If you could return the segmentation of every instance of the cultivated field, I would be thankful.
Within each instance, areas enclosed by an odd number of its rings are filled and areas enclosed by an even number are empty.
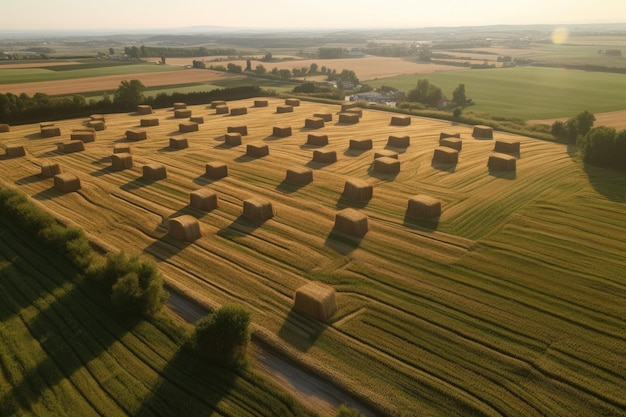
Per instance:
[[[106,115],[107,128],[82,152],[62,154],[56,148],[87,120],[58,121],[62,137],[41,138],[38,125],[17,126],[0,136],[3,145],[25,145],[26,157],[0,160],[1,178],[27,194],[60,217],[76,223],[104,247],[138,252],[156,260],[170,285],[211,306],[236,301],[251,307],[257,335],[304,365],[341,384],[389,415],[480,416],[625,416],[626,299],[624,276],[626,245],[626,175],[581,166],[566,146],[497,132],[494,140],[517,140],[522,145],[515,172],[490,172],[486,166],[495,141],[473,139],[471,127],[415,117],[409,126],[390,126],[391,113],[365,109],[358,124],[337,123],[340,106],[303,102],[290,113],[276,113],[285,100],[270,98],[268,107],[253,107],[253,99],[227,103],[232,108],[247,108],[242,116],[221,115],[207,106],[192,106],[192,115],[205,118],[197,132],[182,134],[171,109],[156,110],[159,126],[147,127],[147,140],[128,141],[125,131],[139,128],[141,116],[134,114]],[[294,290],[311,280],[325,282],[338,290],[338,311],[327,326],[290,311]],[[410,136],[410,147],[397,149],[401,171],[395,177],[372,172],[373,153],[387,148],[388,135]],[[349,206],[368,216],[369,230],[361,240],[332,233],[336,213]],[[40,163],[54,161],[81,179],[82,190],[64,195],[52,188],[52,180],[39,178]],[[442,201],[442,216],[435,221],[418,221],[405,217],[408,198],[425,193]],[[191,244],[167,237],[166,220],[184,213],[198,218],[203,236]],[[456,166],[431,162],[441,132],[459,133],[464,143]],[[259,196],[273,202],[274,218],[255,223],[242,217],[243,200]],[[189,192],[205,187],[218,193],[218,208],[207,213],[189,208]],[[373,198],[356,203],[341,196],[346,179],[358,178],[373,186]],[[116,173],[110,169],[114,144],[130,145],[134,167]],[[313,182],[302,187],[285,183],[286,168],[304,166],[313,170]],[[168,178],[157,181],[142,180],[142,165],[154,163],[166,165]],[[206,162],[227,163],[229,176],[215,181],[204,176]],[[223,139],[228,127],[247,126],[242,146],[227,146]],[[332,114],[333,120],[320,129],[304,129],[305,119],[317,113]],[[313,150],[336,151],[338,161],[329,165],[312,162]],[[247,143],[268,144],[269,155],[257,158],[245,155]],[[306,144],[308,134],[328,134],[329,144],[320,148]],[[350,139],[372,139],[373,150],[349,150]],[[185,149],[170,148],[168,139],[185,137],[190,145]],[[273,136],[273,127],[292,127],[292,136]]]
[[[625,110],[611,112],[599,113],[594,114],[596,119],[594,123],[595,126],[603,126],[612,127],[618,130],[626,129],[626,110]],[[552,125],[556,120],[565,122],[568,118],[558,118],[556,119],[542,119],[528,120],[526,123],[530,125],[535,124],[543,124]]]

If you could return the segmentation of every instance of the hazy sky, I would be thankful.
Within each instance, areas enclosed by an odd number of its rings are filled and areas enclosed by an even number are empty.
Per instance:
[[[212,26],[260,28],[372,28],[493,25],[498,24],[542,24],[603,23],[626,22],[626,0],[520,0],[516,1],[504,0],[374,0],[154,0],[109,0],[101,1],[79,0],[0,0],[1,31],[26,30],[144,29],[185,27],[203,25]]]

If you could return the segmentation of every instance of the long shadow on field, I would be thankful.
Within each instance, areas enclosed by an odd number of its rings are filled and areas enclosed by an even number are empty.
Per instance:
[[[234,240],[238,238],[246,236],[253,233],[256,229],[263,225],[264,221],[254,221],[247,218],[241,215],[227,226],[221,229],[217,232],[219,236],[223,237],[230,240]]]
[[[133,191],[140,188],[147,186],[156,181],[147,180],[142,177],[140,177],[120,186],[121,189],[125,191]]]
[[[366,207],[369,203],[371,199],[363,200],[354,200],[347,198],[342,195],[341,195],[339,199],[336,204],[336,208],[338,209],[351,208],[362,208]]]
[[[208,178],[205,174],[201,174],[203,175],[198,176],[192,180],[195,183],[202,186],[209,185],[219,180],[220,179],[216,179]]]
[[[354,236],[338,232],[334,230],[330,232],[325,241],[325,245],[330,248],[343,255],[348,255],[358,248],[360,244],[366,233],[356,231]]]
[[[614,170],[610,170],[598,167],[585,163],[584,166],[584,170],[588,177],[590,185],[599,193],[611,201],[623,203],[626,202],[626,173]]]
[[[157,239],[142,250],[161,260],[166,260],[176,255],[192,244],[192,242],[182,241],[176,239],[170,236],[166,233],[161,238]]]
[[[403,148],[393,147],[387,144],[383,149],[390,150],[394,151],[400,154],[406,152],[407,148]]]
[[[37,182],[44,180],[45,179],[38,174],[33,174],[17,180],[14,182],[18,185],[25,185]]]
[[[428,232],[437,230],[439,225],[439,217],[431,219],[418,219],[413,217],[407,216],[406,213],[403,222],[403,224],[405,227],[417,230],[428,231]]]
[[[307,185],[308,184],[293,184],[283,180],[276,188],[276,190],[282,193],[287,194],[291,194],[301,189]]]
[[[302,352],[307,352],[315,343],[327,327],[324,323],[306,317],[296,312],[292,309],[287,316],[278,333],[279,337],[292,346]]]
[[[489,169],[489,175],[494,177],[503,179],[512,180],[516,179],[516,172],[514,171],[500,171]]]
[[[45,189],[33,195],[32,198],[33,198],[39,201],[44,201],[53,199],[64,195],[66,193],[63,193],[59,191],[52,186],[51,188]]]
[[[457,164],[455,163],[443,163],[437,162],[433,160],[432,162],[431,160],[431,167],[438,170],[443,171],[450,173],[454,173],[456,170]]]

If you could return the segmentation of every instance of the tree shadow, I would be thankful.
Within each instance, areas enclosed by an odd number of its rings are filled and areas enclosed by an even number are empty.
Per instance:
[[[594,189],[596,191],[609,200],[614,202],[625,203],[626,201],[626,172],[622,172],[599,167],[584,163],[583,168],[588,177],[589,183]]]
[[[295,348],[302,352],[307,352],[314,344],[328,326],[323,323],[304,316],[297,312],[292,308],[289,312],[286,318],[278,332],[278,336],[284,341],[288,343]]]
[[[332,229],[325,240],[325,246],[326,246],[343,255],[348,255],[353,252],[359,247],[361,242],[365,235],[359,236],[350,236],[343,233],[338,232]]]
[[[432,232],[438,229],[440,217],[429,219],[422,219],[409,216],[405,215],[403,221],[403,225],[408,228],[421,231]]]

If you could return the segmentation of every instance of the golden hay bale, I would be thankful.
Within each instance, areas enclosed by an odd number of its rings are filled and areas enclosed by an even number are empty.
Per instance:
[[[509,154],[520,154],[520,141],[516,140],[496,140],[494,148],[494,152]]]
[[[74,140],[60,144],[60,151],[63,153],[67,153],[80,152],[85,150],[84,142],[83,142],[79,140]]]
[[[290,99],[286,99],[285,101],[285,105],[290,106],[294,106],[292,107],[299,106],[300,106],[300,100],[298,99],[292,98]]]
[[[288,169],[287,168],[285,182],[296,185],[304,185],[309,183],[313,181],[313,172],[311,169],[304,167],[293,167]]]
[[[142,176],[144,180],[153,181],[164,179],[167,177],[167,173],[165,165],[160,164],[145,164],[142,169]]]
[[[402,137],[390,135],[388,138],[387,146],[397,148],[406,148],[410,146],[410,137],[408,136],[400,136]]]
[[[114,154],[121,153],[130,153],[130,147],[128,144],[124,144],[120,143],[121,144],[115,144],[113,150]]]
[[[308,145],[317,146],[323,146],[328,145],[329,141],[328,139],[328,135],[314,135],[310,134],[307,136],[307,140],[306,144]]]
[[[333,118],[332,113],[317,113],[312,116],[316,118],[320,118],[325,122],[331,122]]]
[[[244,115],[247,114],[247,108],[245,107],[237,107],[239,108],[235,108],[231,109],[230,114],[232,116]]]
[[[199,130],[199,125],[198,123],[190,122],[186,122],[184,123],[180,123],[179,126],[179,131],[182,133],[187,133],[197,131]]]
[[[187,118],[191,117],[192,113],[192,110],[190,109],[183,109],[179,110],[175,110],[174,113],[174,117],[177,118]]]
[[[226,105],[222,105],[215,107],[216,113],[217,114],[228,114],[229,112],[229,107]]]
[[[409,116],[392,116],[390,123],[393,126],[409,126],[411,123],[411,117]]]
[[[345,112],[339,114],[338,123],[347,124],[354,124],[358,123],[360,118],[358,114],[353,114]]]
[[[190,122],[192,122],[198,124],[204,124],[204,120],[203,116],[194,116],[190,117]]]
[[[50,122],[42,122],[44,123],[40,123],[40,129],[43,128],[50,127],[54,127],[54,123]]]
[[[225,144],[229,146],[237,146],[242,144],[242,135],[239,133],[228,133],[224,135],[225,140]]]
[[[352,150],[369,150],[373,148],[373,143],[372,139],[350,139],[349,144],[349,149]]]
[[[0,124],[0,133],[10,132],[10,125],[6,124]]]
[[[313,162],[325,164],[328,164],[337,162],[337,155],[336,151],[320,151],[316,150],[314,151],[313,152]]]
[[[454,164],[458,163],[458,156],[459,152],[455,149],[447,147],[440,146],[435,149],[434,152],[432,161],[435,162],[445,164]]]
[[[456,138],[460,139],[461,138],[460,133],[455,133],[453,134],[442,132],[441,131],[439,139],[441,140],[447,138]]]
[[[89,130],[83,129],[85,130],[74,130],[70,135],[70,139],[73,140],[79,140],[85,143],[95,142],[96,138],[96,134],[94,130]]]
[[[205,167],[205,177],[212,179],[219,179],[228,176],[228,168],[226,164],[218,161],[214,161],[206,164]]]
[[[187,104],[182,102],[176,102],[178,103],[173,103],[173,109],[176,110],[183,110],[187,109]]]
[[[337,213],[335,217],[335,221],[333,231],[358,238],[362,237],[368,232],[368,219],[367,215],[352,208],[346,208]]]
[[[132,130],[127,130],[125,133],[127,141],[128,140],[132,140],[134,141],[143,140],[147,139],[147,131],[143,130],[138,130],[130,129]]]
[[[493,139],[493,130],[492,128],[488,126],[477,125],[475,126],[474,126],[472,135],[474,138],[481,139]]]
[[[73,192],[81,189],[81,184],[79,178],[73,174],[69,173],[62,173],[54,176],[54,188],[64,193]]]
[[[276,112],[279,113],[286,113],[293,112],[293,106],[277,106]]]
[[[93,114],[91,115],[90,116],[90,121],[100,121],[105,122],[105,115],[101,114]]]
[[[396,159],[389,157],[384,156],[375,159],[373,164],[373,168],[374,172],[381,174],[388,175],[397,175],[400,171],[400,162]]]
[[[141,105],[138,105],[137,108],[137,114],[141,115],[152,114],[153,112],[152,108],[150,105],[146,105],[145,104]]]
[[[191,208],[201,211],[210,211],[216,209],[218,205],[218,198],[216,192],[207,188],[203,188],[190,192],[190,204]]]
[[[263,143],[253,143],[247,145],[246,153],[248,156],[255,157],[261,157],[269,155],[269,148],[267,144]]]
[[[169,147],[175,149],[184,149],[189,147],[188,142],[186,138],[170,138],[169,141]]]
[[[292,135],[292,130],[290,126],[286,127],[273,127],[273,136],[278,137],[287,137]]]
[[[87,126],[94,129],[96,131],[101,131],[106,129],[106,125],[104,121],[98,120],[92,120],[87,123]]]
[[[6,147],[6,157],[9,158],[15,158],[25,156],[25,150],[24,146],[20,145],[12,145]]]
[[[61,174],[62,171],[60,166],[59,163],[44,161],[41,165],[41,171],[40,176],[44,178],[51,178],[55,176],[56,175]]]
[[[114,171],[119,171],[132,168],[133,164],[132,155],[129,153],[114,153],[112,156],[112,164],[111,166]]]
[[[268,100],[255,100],[254,103],[254,107],[268,107],[269,103]]]
[[[198,220],[192,216],[188,215],[182,215],[168,220],[168,235],[178,240],[188,242],[193,242],[201,237],[200,225]]]
[[[140,126],[143,127],[147,127],[158,126],[159,124],[159,119],[157,118],[144,118],[140,120]]]
[[[316,129],[323,128],[325,125],[324,119],[315,117],[313,118],[309,118],[305,119],[305,125],[304,127],[308,129]]]
[[[328,322],[332,316],[336,313],[337,309],[335,291],[332,287],[327,286],[317,282],[310,282],[305,285],[297,289],[294,294],[293,310],[312,319],[324,322]]]
[[[383,157],[387,157],[391,158],[398,159],[398,153],[394,151],[390,150],[379,150],[381,151],[376,151],[374,155],[374,159],[380,158]]]
[[[419,219],[430,219],[440,217],[441,213],[441,202],[436,198],[426,195],[420,194],[409,198],[406,212],[406,216]]]
[[[59,127],[56,127],[51,125],[49,126],[44,126],[40,128],[40,132],[42,137],[47,138],[60,136],[61,135],[61,131]]]
[[[439,146],[452,148],[458,151],[462,151],[462,140],[458,138],[454,137],[446,137],[448,138],[443,138],[439,140]]]
[[[357,115],[359,118],[363,116],[362,115],[363,110],[362,109],[358,107],[353,107],[355,108],[352,108],[345,110],[345,113],[350,114]]]
[[[227,128],[227,132],[230,133],[238,133],[242,135],[240,136],[244,136],[248,135],[248,131],[247,126],[243,125],[244,126],[228,126]]]
[[[221,106],[226,106],[226,101],[222,100],[215,100],[211,102],[210,105],[212,109],[216,109]]]
[[[259,221],[264,221],[272,218],[274,215],[272,204],[269,200],[262,198],[257,197],[249,199],[243,201],[243,216],[250,220]]]
[[[487,167],[492,171],[516,171],[516,158],[512,155],[497,153],[489,156]]]
[[[342,196],[350,200],[357,201],[366,201],[371,199],[373,195],[373,186],[363,179],[352,178],[345,181],[344,188]]]
[[[343,112],[347,110],[352,109],[358,106],[358,103],[356,102],[347,102],[341,104],[341,111]]]

